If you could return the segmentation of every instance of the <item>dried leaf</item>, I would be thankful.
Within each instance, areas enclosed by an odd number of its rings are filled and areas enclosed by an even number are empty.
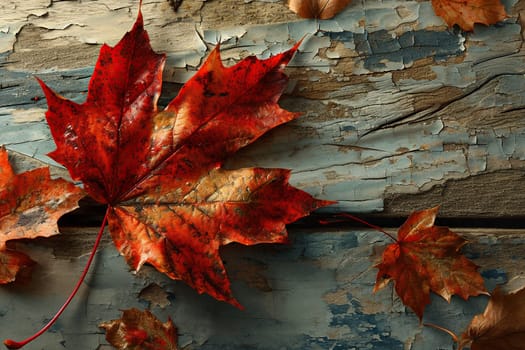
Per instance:
[[[11,240],[27,238],[46,237],[58,234],[57,221],[62,215],[78,207],[77,202],[83,195],[83,191],[72,184],[62,179],[50,179],[49,168],[39,168],[19,174],[15,174],[8,160],[8,154],[4,147],[0,147],[0,279],[0,283],[4,284],[14,281],[20,271],[31,267],[34,263],[28,256],[23,253],[7,249],[6,242]]]
[[[100,324],[99,327],[106,330],[106,339],[111,345],[120,350],[177,350],[177,331],[170,318],[165,324],[161,322],[148,310],[143,311],[134,308],[127,310],[123,310],[122,318]]]
[[[472,320],[466,331],[462,335],[460,342],[459,350],[469,345],[472,350],[520,350],[524,349],[525,343],[525,288],[510,294],[505,294],[497,287],[492,295],[486,308],[483,314],[476,315]]]
[[[486,292],[483,279],[477,271],[478,267],[459,252],[461,248],[467,241],[445,227],[434,226],[434,221],[438,211],[438,206],[434,208],[415,212],[411,214],[407,220],[399,229],[397,242],[389,245],[383,253],[382,262],[376,266],[379,270],[374,291],[381,290],[392,278],[395,282],[395,289],[402,302],[413,310],[421,320],[426,305],[430,303],[430,291],[434,292],[450,302],[451,296],[455,294],[460,296],[464,299]]]
[[[26,276],[30,274],[33,267],[36,263],[28,256],[24,253],[9,249],[0,250],[0,284],[6,284],[20,279],[24,280]]]
[[[289,170],[253,168],[225,171],[221,166],[226,157],[252,142],[269,130],[300,115],[280,108],[277,102],[287,83],[287,78],[282,70],[295,53],[297,45],[288,51],[265,60],[249,57],[232,67],[227,68],[222,65],[218,47],[213,51],[195,76],[186,83],[176,98],[161,112],[156,105],[160,92],[165,57],[152,51],[140,12],[134,27],[114,48],[103,45],[90,84],[86,103],[80,104],[64,99],[41,82],[49,107],[46,117],[57,146],[50,156],[69,170],[72,178],[83,181],[86,190],[95,200],[109,205],[109,227],[115,245],[133,269],[138,270],[146,262],[175,280],[183,280],[199,292],[205,292],[218,299],[240,306],[232,295],[229,281],[219,254],[219,247],[234,241],[247,245],[262,243],[280,243],[288,240],[285,225],[330,202],[317,200],[288,184]]]
[[[488,25],[494,24],[508,17],[504,7],[499,0],[432,0],[432,5],[436,14],[437,15],[443,18],[450,27],[457,23],[464,31],[472,31],[474,28],[474,24],[477,23]]]
[[[291,10],[296,13],[301,17],[306,18],[329,19],[336,15],[344,9],[350,4],[351,0],[289,0],[288,5]]]

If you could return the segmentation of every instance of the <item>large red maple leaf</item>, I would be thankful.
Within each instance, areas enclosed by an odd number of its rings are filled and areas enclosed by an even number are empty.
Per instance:
[[[438,207],[414,212],[399,229],[396,242],[389,245],[383,253],[382,261],[376,266],[379,270],[374,291],[381,289],[391,280],[395,280],[395,290],[403,303],[411,308],[421,320],[426,305],[430,303],[430,291],[434,292],[450,302],[451,296],[455,294],[460,296],[464,299],[486,292],[483,279],[477,271],[478,267],[460,253],[460,249],[467,241],[450,230],[446,227],[435,226],[434,222],[438,211]]]
[[[330,202],[318,200],[288,184],[289,170],[253,168],[230,170],[220,168],[224,159],[278,125],[297,118],[298,114],[281,109],[277,102],[288,80],[282,70],[295,53],[298,44],[288,51],[265,60],[249,57],[232,67],[222,66],[218,46],[210,55],[198,72],[184,86],[176,98],[162,111],[157,110],[157,101],[160,94],[165,56],[152,51],[140,12],[135,25],[115,47],[103,46],[90,83],[86,103],[79,104],[63,98],[41,82],[49,107],[46,117],[57,146],[49,155],[68,169],[73,179],[82,181],[88,194],[98,201],[108,205],[107,215],[111,235],[117,248],[135,271],[147,262],[173,279],[183,280],[200,293],[205,292],[220,300],[239,306],[231,292],[229,281],[219,254],[219,246],[234,242],[250,245],[260,243],[279,243],[288,240],[285,225]]]

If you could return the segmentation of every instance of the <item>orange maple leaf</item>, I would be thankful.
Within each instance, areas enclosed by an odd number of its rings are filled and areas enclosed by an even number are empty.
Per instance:
[[[26,254],[6,248],[7,241],[24,238],[47,237],[58,234],[57,220],[64,214],[78,207],[77,202],[84,195],[82,190],[62,179],[50,179],[49,168],[45,167],[36,169],[19,174],[15,174],[9,162],[7,152],[4,147],[0,147],[0,284],[12,282],[21,271],[31,267],[34,263]]]
[[[460,253],[460,249],[467,241],[451,231],[446,227],[433,226],[438,210],[438,206],[431,209],[413,212],[399,230],[396,242],[388,246],[383,253],[382,262],[377,265],[378,271],[374,292],[382,288],[391,280],[395,280],[395,289],[402,302],[409,307],[422,319],[425,306],[430,303],[430,291],[434,292],[450,302],[451,296],[455,294],[460,296],[464,299],[486,292],[483,279],[477,271],[478,267]]]
[[[448,26],[452,26],[457,23],[464,31],[472,31],[474,28],[474,24],[477,23],[488,25],[494,24],[508,17],[504,7],[499,0],[432,0],[432,5],[436,14],[444,19]]]
[[[135,308],[123,310],[122,318],[102,323],[98,326],[106,330],[106,339],[111,345],[120,350],[177,350],[177,331],[170,317],[167,322],[163,323],[156,318],[149,310],[141,311]]]
[[[514,293],[505,294],[498,288],[495,289],[483,313],[474,317],[459,341],[459,350],[463,349],[466,346],[470,345],[471,350],[519,350],[524,348],[525,344],[525,287]]]
[[[350,4],[351,0],[289,0],[288,5],[291,10],[296,13],[301,17],[306,18],[329,19],[335,16]]]

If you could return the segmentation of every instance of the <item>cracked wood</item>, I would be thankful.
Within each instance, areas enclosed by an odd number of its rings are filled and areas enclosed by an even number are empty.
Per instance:
[[[448,182],[509,169],[525,168],[525,119],[521,117],[525,104],[525,85],[520,14],[523,1],[507,0],[506,5],[511,17],[499,26],[481,27],[471,34],[450,30],[431,12],[430,3],[413,1],[388,3],[374,1],[353,4],[335,19],[318,23],[299,19],[282,4],[257,1],[240,4],[232,0],[183,2],[177,12],[169,11],[169,2],[144,1],[144,12],[155,49],[167,52],[168,60],[163,101],[168,101],[202,61],[211,46],[221,37],[224,57],[231,62],[252,53],[265,57],[308,34],[289,72],[292,78],[288,94],[281,102],[289,108],[306,113],[302,119],[273,133],[231,161],[232,166],[258,165],[293,168],[293,183],[319,197],[340,200],[338,209],[363,212],[382,211],[389,194],[417,194]],[[128,28],[134,17],[135,3],[106,0],[95,2],[45,2],[6,7],[6,33],[0,33],[4,39],[12,36],[1,57],[2,85],[0,91],[0,142],[9,148],[51,163],[44,155],[53,148],[43,117],[45,102],[32,76],[35,72],[67,97],[82,102],[99,44],[106,40],[111,44]],[[107,18],[111,18],[112,30],[103,27]],[[232,19],[231,13],[243,14]]]
[[[368,213],[378,211],[378,218],[406,216],[410,211],[441,204],[441,216],[471,223],[510,219],[523,223],[525,198],[518,189],[525,188],[525,117],[525,73],[523,41],[524,0],[503,0],[510,17],[495,27],[477,26],[472,34],[450,29],[434,14],[429,1],[355,1],[337,17],[328,21],[301,20],[279,1],[196,0],[183,2],[176,13],[165,0],[143,0],[143,11],[154,49],[168,54],[162,103],[166,104],[196,69],[218,40],[222,40],[223,56],[229,64],[251,53],[266,58],[308,35],[287,72],[292,76],[286,96],[281,102],[286,108],[306,113],[302,118],[268,135],[230,161],[229,166],[260,166],[292,168],[292,184],[321,198],[340,200],[337,210]],[[389,293],[370,295],[375,273],[371,268],[376,251],[368,244],[384,242],[375,233],[361,230],[297,229],[292,230],[293,245],[286,247],[227,247],[221,252],[234,280],[234,290],[250,313],[240,313],[146,270],[137,277],[130,276],[117,252],[106,244],[98,259],[99,267],[75,307],[45,340],[44,348],[107,349],[97,326],[98,320],[118,318],[118,309],[142,306],[152,300],[136,298],[149,284],[155,283],[166,308],[153,306],[161,318],[171,315],[179,326],[181,344],[206,349],[245,348],[249,346],[329,349],[359,347],[399,349],[453,348],[448,338],[417,326],[417,320]],[[0,144],[5,144],[22,170],[31,157],[53,164],[44,154],[54,149],[43,116],[47,106],[33,76],[38,75],[65,96],[83,102],[98,50],[103,41],[113,45],[130,27],[136,15],[138,0],[61,1],[43,0],[11,0],[0,5]],[[7,325],[17,325],[21,319],[37,328],[42,322],[40,315],[51,314],[78,274],[90,245],[93,221],[78,221],[85,213],[68,220],[63,235],[35,245],[25,245],[51,279],[33,281],[28,291],[2,289],[2,320]],[[510,289],[523,285],[523,230],[480,229],[455,230],[468,237],[467,255],[481,266],[489,287],[508,280]],[[428,310],[429,321],[438,323],[451,316],[458,324],[484,309],[482,297],[467,306],[435,304]],[[98,209],[84,202],[83,211],[91,214]],[[63,170],[52,168],[55,175],[64,174]]]

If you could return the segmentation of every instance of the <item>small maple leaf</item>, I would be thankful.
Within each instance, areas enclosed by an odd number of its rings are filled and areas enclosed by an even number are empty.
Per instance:
[[[102,323],[98,326],[106,330],[106,339],[111,345],[120,350],[177,350],[177,331],[173,323],[170,318],[164,324],[160,321],[148,310],[143,311],[134,308],[122,311],[122,318]]]
[[[296,13],[301,17],[306,18],[329,19],[335,16],[350,4],[351,0],[289,0],[288,5],[291,10]]]
[[[483,314],[479,314],[474,317],[459,341],[459,350],[469,345],[472,350],[519,350],[524,349],[525,339],[525,287],[514,293],[505,294],[498,288],[495,289]]]
[[[86,192],[99,202],[108,204],[108,223],[115,245],[133,269],[138,270],[144,263],[149,263],[171,278],[184,281],[198,291],[240,307],[232,295],[229,282],[219,254],[219,247],[234,241],[247,245],[262,243],[280,243],[288,240],[285,225],[330,202],[318,200],[288,184],[289,170],[253,168],[229,170],[220,168],[226,157],[252,142],[272,128],[296,118],[300,115],[281,109],[277,102],[287,83],[287,78],[282,70],[297,50],[298,44],[288,51],[265,60],[249,57],[229,68],[222,66],[218,46],[210,55],[198,72],[184,85],[179,94],[164,110],[158,112],[156,104],[160,93],[165,56],[152,51],[140,11],[135,25],[114,48],[103,45],[90,83],[86,103],[78,104],[61,97],[40,81],[49,106],[46,118],[58,148],[48,155],[68,169],[73,179],[83,181]]]
[[[472,31],[474,28],[474,24],[477,23],[488,25],[494,24],[508,17],[504,7],[499,0],[432,0],[432,5],[436,14],[444,19],[448,26],[452,26],[457,23],[464,31]]]
[[[48,167],[36,169],[19,174],[15,174],[9,162],[7,152],[4,147],[0,147],[0,284],[5,284],[14,281],[19,273],[33,266],[34,262],[24,253],[8,249],[6,245],[6,241],[25,238],[46,237],[58,234],[57,220],[64,214],[78,207],[77,202],[83,195],[83,191],[72,184],[62,179],[51,179]]]
[[[378,271],[374,292],[387,285],[390,280],[394,279],[396,292],[404,304],[411,308],[421,320],[426,305],[430,303],[430,291],[434,292],[450,302],[451,296],[455,294],[460,296],[464,299],[486,292],[483,279],[477,271],[478,267],[460,253],[460,249],[467,241],[445,227],[433,226],[438,210],[438,206],[430,209],[413,212],[403,225],[399,228],[396,242],[386,247],[382,257],[382,262],[377,265]]]

